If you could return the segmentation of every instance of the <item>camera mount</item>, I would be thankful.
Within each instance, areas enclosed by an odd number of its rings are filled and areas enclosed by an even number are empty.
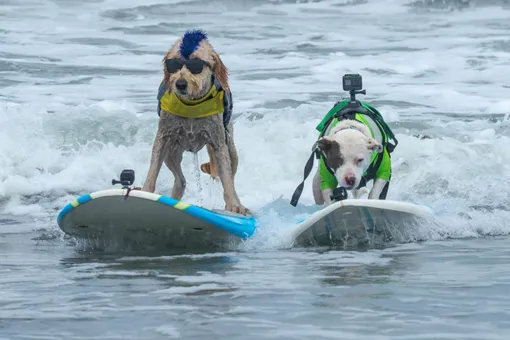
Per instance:
[[[120,175],[120,180],[112,179],[112,185],[121,184],[123,187],[123,189],[129,188],[129,186],[133,184],[135,179],[135,174],[134,170],[129,169],[125,169],[124,171],[123,169]]]

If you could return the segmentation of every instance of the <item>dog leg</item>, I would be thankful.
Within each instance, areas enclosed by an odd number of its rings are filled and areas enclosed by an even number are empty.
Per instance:
[[[234,179],[235,177],[238,166],[238,156],[235,145],[233,137],[233,125],[234,124],[230,123],[227,130],[231,131],[227,137],[227,144],[229,152],[232,168],[232,175]],[[216,181],[218,178],[218,171],[214,161],[213,151],[212,147],[208,143],[207,150],[209,155],[210,161],[207,163],[202,164],[200,168],[203,173],[210,174]]]
[[[227,134],[227,144],[229,152],[232,168],[232,175],[234,179],[235,177],[238,166],[238,156],[236,148],[234,141],[233,132],[233,125],[231,122],[228,126],[229,133],[228,131]]]
[[[177,200],[181,200],[184,194],[186,186],[186,181],[182,171],[181,164],[183,156],[184,151],[181,147],[177,149],[171,149],[167,155],[165,159],[165,163],[170,170],[173,174],[174,178],[174,185],[173,185],[171,197]]]
[[[226,205],[226,210],[229,211],[245,215],[251,214],[250,211],[241,204],[234,187],[234,181],[232,173],[232,168],[231,164],[227,145],[223,143],[219,143],[218,148],[214,152],[215,159],[218,166],[218,170],[219,176],[223,186],[224,194],[224,198]]]
[[[368,199],[381,199],[381,194],[383,191],[385,187],[388,182],[386,180],[380,179],[375,179],[372,189],[371,189],[369,194]]]
[[[317,170],[313,178],[312,187],[314,199],[316,204],[318,205],[322,205],[325,203],[322,191],[320,187],[321,179],[319,170]]]
[[[328,205],[332,204],[331,196],[333,195],[333,190],[331,189],[326,189],[322,190],[322,195],[324,200],[325,206],[330,206]]]
[[[142,190],[153,193],[155,190],[157,177],[158,177],[163,161],[165,158],[165,149],[166,139],[159,128],[154,141],[152,151],[151,160],[149,170],[145,181]]]

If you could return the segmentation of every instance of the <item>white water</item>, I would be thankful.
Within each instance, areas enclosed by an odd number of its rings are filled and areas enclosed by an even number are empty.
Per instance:
[[[345,96],[340,87],[343,73],[360,72],[368,95],[361,97],[378,108],[394,130],[400,143],[393,155],[393,178],[388,198],[427,204],[437,212],[448,236],[459,238],[509,234],[510,176],[510,89],[507,72],[510,66],[509,20],[510,10],[493,1],[496,6],[464,6],[467,2],[422,1],[382,0],[361,3],[350,1],[232,1],[199,3],[192,1],[112,1],[76,2],[75,1],[4,1],[0,6],[0,164],[0,212],[15,219],[33,221],[37,229],[57,230],[55,217],[63,206],[79,195],[111,187],[111,182],[125,167],[136,170],[136,185],[142,185],[148,169],[152,141],[157,127],[156,93],[161,77],[161,58],[174,40],[188,28],[204,28],[209,34],[210,40],[229,69],[234,98],[235,138],[241,160],[235,186],[243,204],[262,216],[268,233],[293,219],[290,197],[302,178],[303,168],[317,134],[314,127],[336,101]],[[221,187],[202,174],[198,183],[192,154],[186,154],[183,163],[188,185],[184,200],[191,203],[203,202],[206,207],[223,207]],[[164,166],[157,182],[157,191],[169,195],[174,178]],[[312,205],[311,176],[307,181],[300,204]],[[419,140],[413,134],[427,134],[433,139]],[[205,150],[199,154],[199,163],[207,159]],[[490,211],[471,208],[480,205],[489,207]]]

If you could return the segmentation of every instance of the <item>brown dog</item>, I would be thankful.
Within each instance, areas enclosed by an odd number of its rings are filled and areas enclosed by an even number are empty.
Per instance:
[[[205,33],[199,30],[186,32],[183,37],[177,40],[163,58],[164,76],[158,92],[158,113],[160,117],[157,133],[154,141],[149,171],[142,190],[154,193],[157,177],[164,161],[175,177],[171,198],[180,200],[184,194],[186,183],[181,166],[183,151],[198,153],[206,144],[210,160],[209,163],[202,164],[201,170],[222,181],[226,210],[245,215],[251,213],[241,203],[237,195],[234,184],[234,177],[237,171],[238,157],[233,138],[233,125],[230,119],[232,111],[232,99],[228,83],[228,73],[227,69],[208,41]]]

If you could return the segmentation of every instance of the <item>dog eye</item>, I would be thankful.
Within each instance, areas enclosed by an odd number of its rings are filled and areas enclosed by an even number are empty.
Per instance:
[[[198,59],[191,59],[185,63],[188,70],[193,74],[198,74],[202,72],[203,68],[206,64],[206,62],[202,60]]]
[[[363,162],[364,160],[364,158],[358,158],[357,160],[357,164],[359,164]]]
[[[183,65],[183,63],[181,60],[177,59],[167,59],[165,62],[166,68],[168,73],[174,73],[181,69]]]

